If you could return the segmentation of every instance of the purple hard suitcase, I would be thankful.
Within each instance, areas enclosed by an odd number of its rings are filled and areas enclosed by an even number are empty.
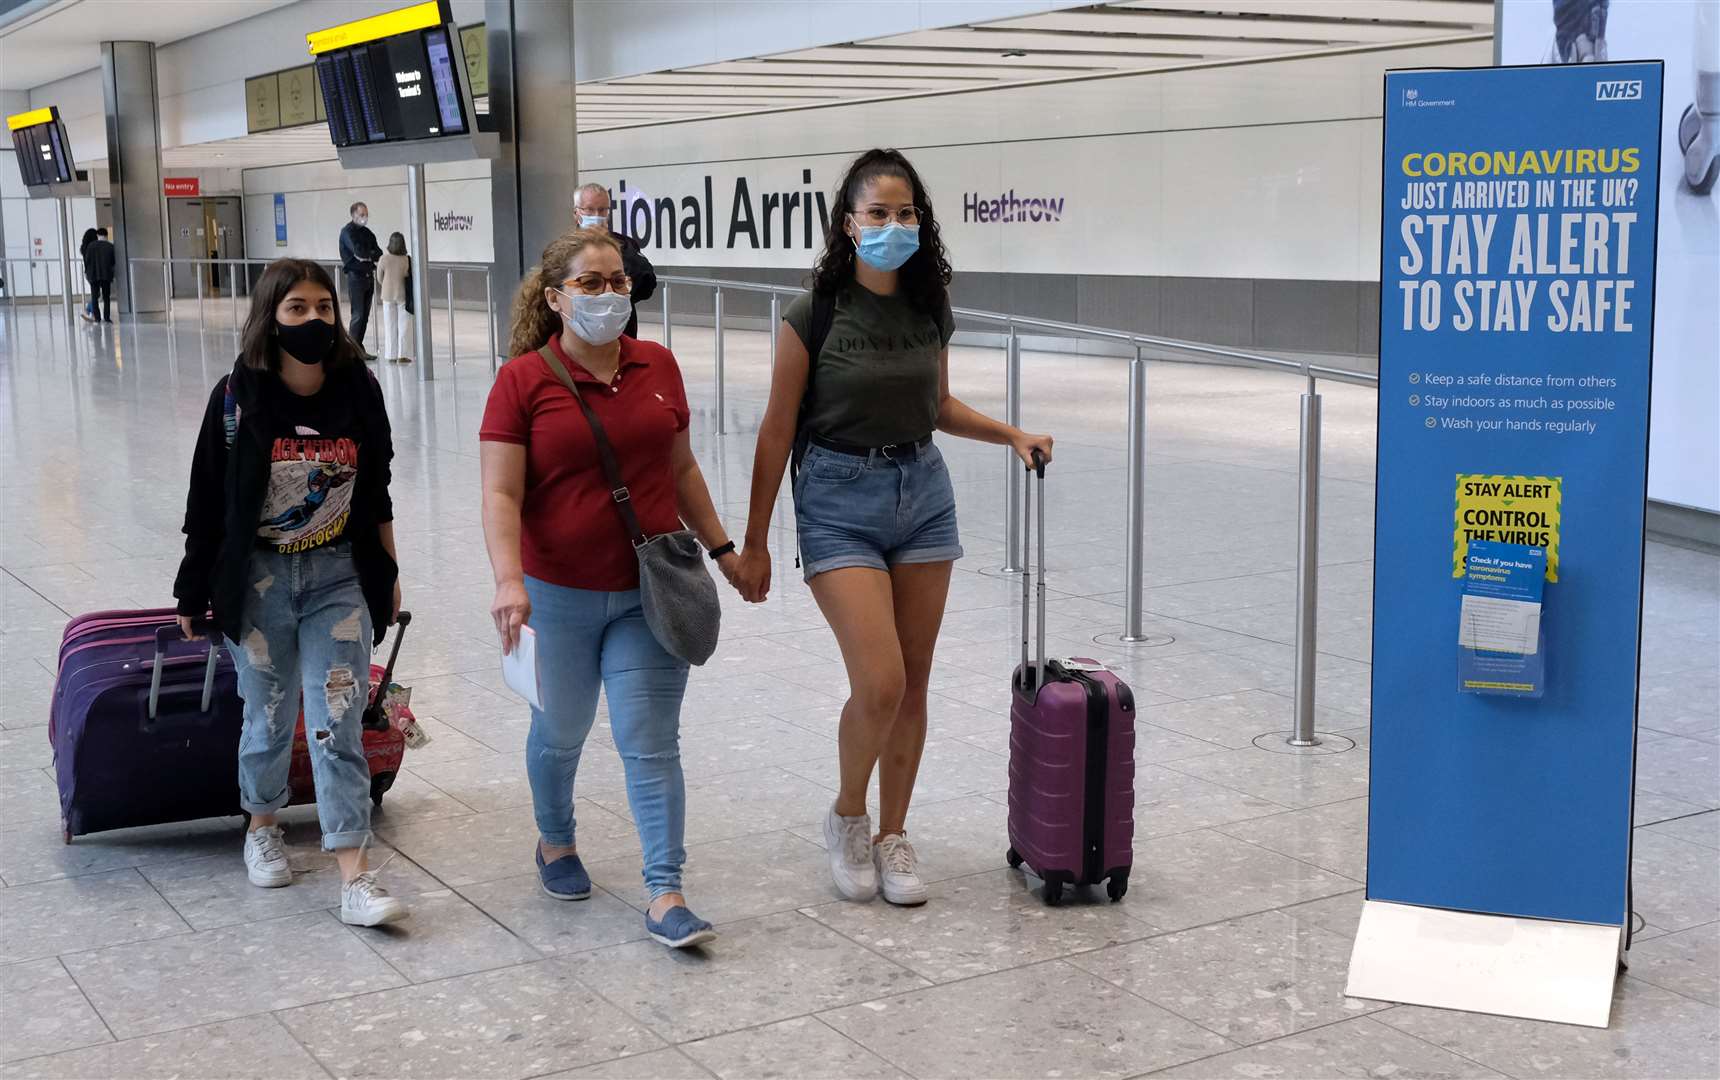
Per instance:
[[[105,830],[238,814],[237,751],[243,715],[233,665],[225,649],[212,646],[218,635],[196,642],[182,639],[171,608],[128,612],[101,612],[78,617],[68,624],[62,642],[49,728],[59,789],[64,839]]]
[[[1023,571],[1022,661],[1013,678],[1008,799],[1009,864],[1015,868],[1025,863],[1044,883],[1045,902],[1057,905],[1066,887],[1106,883],[1109,897],[1116,902],[1126,893],[1133,853],[1135,706],[1132,690],[1112,673],[1088,659],[1048,660],[1045,655],[1045,537],[1044,464],[1036,461],[1039,520],[1037,548],[1037,660],[1028,659],[1029,617],[1035,575]],[[1024,515],[1027,536],[1033,535],[1033,496],[1029,494]]]

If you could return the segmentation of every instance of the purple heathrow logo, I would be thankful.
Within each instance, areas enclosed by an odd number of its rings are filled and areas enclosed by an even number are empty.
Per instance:
[[[1015,190],[988,199],[977,193],[963,193],[963,222],[993,223],[1055,222],[1061,220],[1066,198],[1041,196],[1024,198],[1017,197]]]

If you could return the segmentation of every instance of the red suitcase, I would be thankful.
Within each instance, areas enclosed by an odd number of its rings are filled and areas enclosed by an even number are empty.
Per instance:
[[[398,710],[399,721],[391,720],[384,709],[383,703],[390,684],[406,626],[411,622],[411,612],[401,611],[398,615],[395,637],[386,666],[371,665],[368,703],[364,714],[363,743],[371,777],[371,798],[374,805],[380,806],[384,795],[391,787],[402,764],[407,742],[405,728],[415,723],[409,709],[403,707]],[[289,805],[315,803],[316,799],[302,704],[295,732],[289,776]]]
[[[1045,535],[1044,464],[1036,461],[1037,483],[1030,483],[1024,511],[1024,533],[1032,538],[1034,489],[1040,509],[1037,537],[1037,574],[1023,571],[1022,660],[1013,677],[1008,801],[1009,865],[1026,865],[1043,881],[1045,902],[1057,905],[1066,887],[1106,883],[1109,897],[1115,902],[1125,895],[1133,856],[1135,705],[1131,689],[1115,675],[1089,659],[1047,660],[1045,653]],[[1029,659],[1029,630],[1035,580],[1037,584],[1037,650]]]

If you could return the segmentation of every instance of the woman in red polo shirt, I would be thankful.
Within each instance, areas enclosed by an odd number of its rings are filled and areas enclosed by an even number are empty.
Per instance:
[[[592,432],[575,399],[544,358],[551,354],[569,372],[612,443],[643,531],[649,536],[680,529],[684,520],[731,578],[738,562],[690,447],[688,409],[679,368],[668,349],[621,335],[631,313],[630,286],[616,241],[598,230],[577,230],[553,240],[523,283],[513,305],[510,354],[492,389],[480,431],[484,533],[497,587],[492,613],[504,650],[511,650],[528,621],[536,635],[542,709],[533,708],[525,760],[540,837],[534,854],[544,892],[560,900],[586,899],[592,886],[576,850],[573,811],[574,780],[584,743],[594,722],[600,686],[606,692],[614,742],[624,763],[629,801],[642,844],[649,935],[672,948],[699,944],[715,935],[708,923],[691,914],[681,893],[685,799],[678,741],[679,714],[689,669],[660,646],[642,616],[636,558],[604,477]]]

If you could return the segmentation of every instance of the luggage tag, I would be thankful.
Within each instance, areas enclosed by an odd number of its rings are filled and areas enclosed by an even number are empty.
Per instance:
[[[1095,660],[1084,658],[1070,658],[1059,661],[1066,670],[1078,672],[1090,673],[1105,672],[1110,670],[1106,665]]]
[[[391,683],[384,697],[383,710],[393,727],[403,735],[408,749],[420,749],[430,743],[431,737],[408,712],[412,688]]]

